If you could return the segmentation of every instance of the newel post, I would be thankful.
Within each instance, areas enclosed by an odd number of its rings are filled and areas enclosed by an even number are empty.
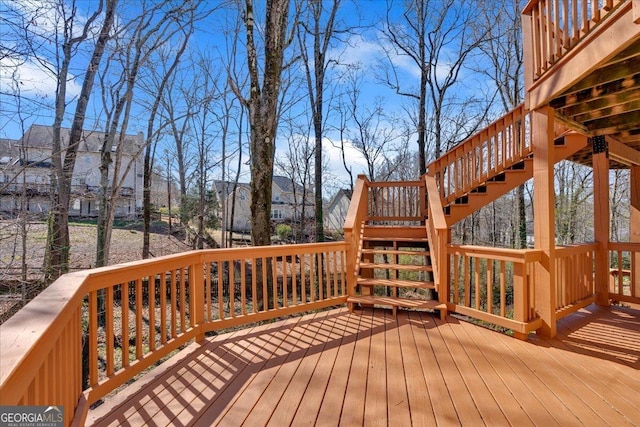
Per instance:
[[[554,158],[554,110],[548,106],[531,112],[533,162],[534,208],[534,237],[535,249],[541,250],[541,259],[535,266],[535,310],[542,321],[542,327],[537,332],[550,337],[556,336],[556,302],[555,213]]]

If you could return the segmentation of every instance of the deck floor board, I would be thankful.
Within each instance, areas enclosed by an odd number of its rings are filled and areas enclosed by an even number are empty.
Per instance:
[[[430,313],[399,310],[397,318],[383,309],[367,309],[350,313],[343,308],[267,324],[205,339],[203,343],[194,343],[117,394],[89,413],[87,424],[101,426],[112,425],[225,425],[297,425],[347,426],[360,425],[448,425],[563,425],[640,425],[637,397],[640,393],[640,306],[602,308],[591,306],[559,321],[557,338],[549,339],[532,334],[526,342],[450,317],[444,322]]]

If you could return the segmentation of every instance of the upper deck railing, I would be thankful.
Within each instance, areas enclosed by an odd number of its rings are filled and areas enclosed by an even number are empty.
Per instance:
[[[570,51],[574,49],[592,32],[608,18],[618,6],[630,0],[530,0],[522,13],[531,17],[530,35],[532,44],[531,67],[534,81],[542,76]]]

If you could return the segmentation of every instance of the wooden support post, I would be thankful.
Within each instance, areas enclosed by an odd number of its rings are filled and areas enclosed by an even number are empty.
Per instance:
[[[555,245],[555,199],[554,176],[554,110],[549,107],[544,107],[531,112],[532,128],[532,133],[534,200],[534,234],[535,248],[542,251],[541,260],[535,266],[536,283],[535,296],[535,309],[542,322],[542,328],[536,332],[551,337],[556,336],[556,302]]]
[[[599,246],[596,252],[595,261],[596,302],[601,305],[609,305],[608,293],[609,281],[609,255],[608,246],[610,233],[609,228],[610,219],[609,210],[609,161],[604,137],[601,136],[592,138],[593,151],[594,219],[594,237]]]
[[[636,243],[640,243],[640,165],[631,166],[630,183],[630,233],[630,242]],[[640,280],[636,279],[640,276],[640,271],[635,271],[635,283],[632,283],[632,295],[640,296]],[[635,255],[635,263],[631,264],[640,269],[640,252]],[[640,4],[638,9],[640,13]]]

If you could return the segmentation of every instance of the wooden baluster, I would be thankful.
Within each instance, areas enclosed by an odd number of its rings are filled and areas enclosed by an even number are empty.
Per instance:
[[[171,281],[170,285],[171,289],[170,293],[171,297],[171,312],[172,316],[171,321],[171,338],[175,338],[177,335],[177,326],[178,322],[177,315],[177,304],[178,294],[177,285],[176,270],[171,270]]]
[[[135,311],[136,309],[135,318],[136,329],[135,331],[136,335],[135,344],[136,342],[135,357],[136,359],[140,359],[143,354],[143,336],[142,295],[143,295],[142,288],[142,278],[138,278],[135,282]],[[181,331],[182,333],[184,330],[184,326]],[[182,309],[184,306],[182,303],[181,305]]]
[[[167,309],[166,300],[166,272],[160,273],[160,337],[160,341],[162,345],[166,344],[166,313]]]
[[[240,283],[241,289],[241,311],[242,315],[247,315],[246,304],[247,306],[246,289],[247,284],[246,281],[246,266],[247,260],[243,258],[240,260],[241,264],[241,269],[240,273],[241,277]]]
[[[564,0],[562,3],[563,19],[563,29],[562,46],[559,45],[558,53],[558,57],[562,56],[562,54],[568,50],[570,46],[570,41],[569,24],[570,20],[569,13],[568,1]],[[576,3],[575,1],[572,3]]]
[[[273,309],[275,310],[279,308],[278,299],[278,280],[277,261],[277,257],[273,256],[269,259],[271,259],[272,284],[273,302]]]
[[[292,254],[291,274],[292,276],[292,305],[297,305],[298,303],[297,283],[298,267],[298,261],[297,263],[298,255],[297,250],[296,253]]]
[[[599,0],[592,0],[592,6],[593,20],[594,24],[598,24],[599,23],[601,19],[601,15],[599,5]]]
[[[206,308],[205,317],[205,321],[209,321],[213,320],[212,317],[212,303],[211,299],[212,289],[211,264],[212,263],[206,262],[204,263],[205,269],[205,273],[204,271],[205,277],[205,289],[204,287],[205,295],[205,302]]]
[[[89,293],[89,321],[88,325],[89,337],[89,385],[92,386],[96,385],[98,381],[98,339],[97,335],[98,323],[98,295],[96,290]]]
[[[229,316],[232,318],[236,317],[235,314],[235,264],[234,260],[228,260],[229,272]]]
[[[486,273],[487,279],[486,289],[487,301],[487,312],[493,315],[493,260],[487,258],[487,275]]]
[[[588,10],[588,0],[581,0],[582,6],[582,35],[586,35],[589,32],[590,28],[590,20]]]
[[[307,258],[307,254],[301,254],[300,270],[301,276],[300,282],[301,284],[301,302],[306,304],[307,300],[307,293],[306,289],[307,287],[306,282],[307,284],[306,272]]]
[[[121,306],[122,314],[121,312],[122,334],[122,364],[123,368],[128,367],[130,363],[129,340],[129,288],[130,282],[124,282],[122,289],[121,302]]]
[[[105,312],[104,314],[105,318],[105,332],[106,366],[106,375],[110,376],[115,372],[114,365],[115,360],[114,355],[114,302],[113,287],[109,285],[105,290],[105,306],[104,304]]]
[[[252,297],[251,295],[252,300],[253,312],[257,313],[259,308],[258,305],[259,298],[258,296],[257,281],[258,271],[257,262],[256,258],[251,258],[251,267],[252,293]]]
[[[283,307],[287,307],[289,306],[288,301],[288,278],[287,259],[287,255],[283,255],[282,260],[282,278],[283,300]]]
[[[224,261],[217,261],[218,291],[217,304],[218,302],[218,317],[221,321],[225,318],[224,311]]]
[[[156,331],[155,300],[155,282],[156,276],[149,276],[148,303],[148,320],[149,348],[150,351],[154,351],[156,348],[156,344],[155,335]]]

